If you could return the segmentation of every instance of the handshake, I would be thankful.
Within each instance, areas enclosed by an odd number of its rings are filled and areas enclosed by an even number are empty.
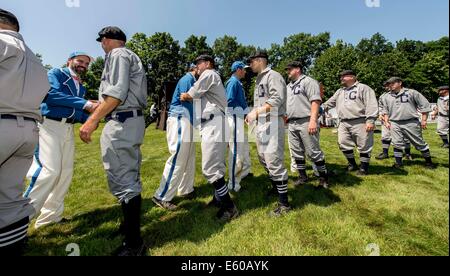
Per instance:
[[[101,104],[97,101],[89,100],[84,107],[84,110],[91,114],[95,112],[95,111],[100,105]]]

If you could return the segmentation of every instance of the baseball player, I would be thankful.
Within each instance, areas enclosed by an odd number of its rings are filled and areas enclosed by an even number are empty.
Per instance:
[[[298,171],[300,176],[294,185],[298,186],[306,184],[308,180],[306,169],[306,155],[313,162],[319,173],[320,186],[326,189],[328,188],[328,174],[325,162],[325,156],[320,147],[320,126],[318,122],[319,116],[319,112],[322,101],[319,82],[303,74],[303,66],[299,61],[294,61],[287,65],[288,76],[291,81],[287,86],[287,120],[289,128],[289,146],[296,162]]]
[[[176,210],[177,206],[171,202],[177,194],[183,197],[193,196],[194,190],[196,151],[195,143],[193,137],[193,106],[192,102],[182,102],[180,99],[182,93],[186,93],[195,84],[197,73],[197,68],[193,65],[189,71],[178,83],[173,96],[169,111],[169,117],[167,121],[167,137],[168,145],[171,156],[167,161],[159,187],[152,200],[157,206],[170,211]]]
[[[392,141],[391,135],[391,131],[387,128],[384,121],[384,117],[381,113],[381,112],[383,108],[383,98],[388,95],[389,95],[390,91],[389,84],[385,81],[384,85],[386,92],[387,93],[382,94],[379,99],[379,109],[380,113],[379,120],[381,121],[382,125],[382,142],[383,152],[376,157],[377,160],[381,160],[388,159],[389,157],[389,151]],[[405,141],[405,157],[408,161],[413,159],[411,153],[411,144],[406,138]]]
[[[35,223],[35,229],[61,221],[64,208],[64,199],[72,182],[75,148],[74,133],[74,123],[84,123],[99,103],[85,100],[84,97],[86,90],[82,84],[80,78],[87,70],[90,63],[93,59],[84,52],[74,52],[69,57],[66,68],[51,69],[48,73],[48,77],[51,88],[41,107],[41,111],[44,117],[44,122],[39,125],[39,144],[35,153],[34,162],[29,172],[31,182],[24,196],[31,199],[31,203],[35,209],[38,217]]]
[[[346,70],[341,73],[341,82],[344,87],[340,89],[324,104],[324,108],[328,110],[336,107],[338,115],[340,121],[338,131],[340,149],[344,154],[349,162],[348,171],[358,171],[357,175],[362,176],[368,175],[371,156],[374,144],[374,136],[375,122],[378,117],[379,112],[377,99],[374,90],[368,86],[357,81],[356,74],[351,70]],[[361,165],[359,171],[355,159],[354,148],[356,146],[360,154]]]
[[[449,131],[449,86],[443,86],[438,88],[439,96],[440,96],[438,100],[437,106],[432,115],[432,119],[435,120],[437,119],[438,127],[438,133],[441,138],[443,142],[442,148],[449,148],[449,137],[448,139]]]
[[[268,173],[272,184],[272,188],[271,193],[278,194],[279,200],[278,204],[275,210],[271,212],[271,216],[280,216],[292,211],[288,199],[288,172],[284,163],[285,135],[285,124],[284,117],[286,113],[286,84],[282,76],[277,72],[268,67],[268,61],[269,57],[266,51],[257,50],[250,58],[250,66],[253,71],[258,74],[255,85],[254,100],[254,110],[247,115],[246,122],[250,125],[256,122],[255,130],[258,154],[260,162]]]
[[[16,16],[0,8],[0,120],[0,256],[16,256],[22,254],[26,241],[29,219],[35,212],[30,200],[23,197],[24,188],[23,184],[27,171],[32,163],[34,150],[38,142],[38,133],[37,122],[43,121],[39,107],[48,91],[49,87],[46,71],[34,54],[26,45],[23,38],[19,33],[20,27]]]
[[[202,167],[203,173],[209,183],[215,187],[215,194],[212,201],[209,205],[219,205],[220,209],[216,216],[222,221],[228,221],[238,217],[239,212],[232,200],[229,193],[228,187],[225,181],[226,163],[225,158],[227,141],[225,137],[225,114],[227,106],[226,92],[219,75],[214,69],[215,65],[215,61],[213,57],[206,55],[201,55],[196,60],[196,64],[200,76],[198,80],[188,92],[181,95],[181,101],[187,101],[194,102],[194,112],[197,116],[201,115],[202,160]]]
[[[391,92],[387,96],[383,98],[383,108],[382,113],[387,128],[391,130],[392,138],[392,143],[394,147],[394,154],[396,162],[393,168],[402,168],[403,151],[405,146],[404,137],[410,141],[414,145],[417,150],[421,152],[426,161],[426,167],[432,169],[436,168],[432,161],[429,145],[424,140],[421,131],[427,127],[428,114],[432,111],[431,106],[427,99],[417,91],[403,87],[403,79],[396,77],[392,77],[387,81],[390,85]],[[423,114],[419,119],[418,109]]]
[[[240,184],[242,179],[249,175],[251,166],[248,137],[245,132],[245,117],[248,113],[248,107],[244,89],[240,80],[246,77],[246,65],[241,61],[236,61],[231,68],[233,75],[226,83],[227,100],[228,100],[227,118],[230,132],[230,141],[229,146],[230,150],[229,161],[229,190],[233,190],[239,192],[241,188]]]
[[[145,131],[145,120],[143,116],[143,111],[147,105],[147,85],[146,74],[141,61],[135,53],[125,48],[126,36],[118,27],[106,27],[99,32],[98,42],[100,42],[106,54],[105,65],[99,90],[100,105],[80,129],[80,138],[86,143],[90,143],[92,134],[98,127],[100,121],[105,117],[107,122],[103,130],[100,142],[104,166],[107,175],[109,187],[113,195],[117,197],[122,206],[123,218],[124,243],[114,254],[120,256],[136,256],[145,255],[146,248],[141,237],[140,222],[142,184],[140,178],[140,170],[142,158],[140,148],[143,142]]]

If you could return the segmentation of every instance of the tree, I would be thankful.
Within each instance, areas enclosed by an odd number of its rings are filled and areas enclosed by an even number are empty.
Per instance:
[[[272,44],[270,51],[271,59],[271,63],[274,69],[281,73],[285,74],[285,68],[288,63],[294,60],[301,61],[304,66],[305,72],[307,72],[316,59],[326,50],[331,46],[330,41],[330,33],[321,33],[317,35],[313,35],[304,33],[300,33],[285,38],[283,45]]]
[[[181,55],[183,59],[185,68],[189,67],[190,64],[194,62],[197,57],[203,54],[212,55],[213,55],[213,49],[206,43],[207,37],[203,36],[197,36],[191,35],[185,42],[185,47],[181,49]]]
[[[52,66],[47,64],[48,65],[44,65],[43,62],[43,56],[41,54],[37,53],[35,54],[38,59],[40,62],[48,72],[50,70],[52,69]]]
[[[86,98],[94,100],[94,99],[98,99],[98,90],[100,86],[102,74],[103,73],[105,61],[103,57],[99,57],[94,61],[90,64],[89,70],[86,72],[85,76],[82,77],[83,81],[83,83],[87,91],[86,94]]]
[[[370,39],[363,39],[357,44],[356,49],[358,53],[358,57],[360,61],[362,61],[373,58],[373,57],[380,56],[384,54],[392,52],[394,48],[393,44],[390,42],[383,36],[379,33],[375,33]]]
[[[335,45],[324,51],[315,61],[313,66],[310,71],[310,75],[322,83],[325,87],[325,94],[326,98],[331,97],[334,93],[334,92],[340,88],[339,73],[344,70],[357,68],[356,67],[358,61],[356,49],[350,44],[345,44],[342,40],[338,40]]]

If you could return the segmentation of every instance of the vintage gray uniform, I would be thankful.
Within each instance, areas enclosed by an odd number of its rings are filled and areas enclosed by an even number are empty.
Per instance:
[[[227,106],[226,92],[220,77],[216,71],[212,70],[205,70],[197,81],[188,93],[194,100],[194,106],[195,122],[201,121],[202,153],[202,166],[203,174],[211,185],[224,177],[226,172],[226,163],[225,159],[227,143],[225,136],[225,113]],[[228,193],[228,190],[224,190],[222,194]]]
[[[34,151],[38,142],[38,134],[37,121],[42,121],[40,106],[50,87],[48,83],[47,72],[35,55],[26,45],[21,35],[12,31],[0,30],[0,248],[8,246],[24,239],[27,233],[28,219],[35,212],[28,199],[23,198],[25,176],[32,163]]]
[[[385,124],[382,124],[382,139],[383,149],[389,149],[391,145],[392,141],[392,139],[391,130],[386,127]],[[382,114],[384,101],[383,102],[384,97],[388,96],[390,93],[391,92],[387,92],[383,94],[382,94],[379,99],[379,110],[380,114]],[[405,145],[406,149],[412,148],[410,143],[409,140],[405,139]]]
[[[272,106],[271,112],[266,114],[260,114],[256,127],[256,140],[259,159],[261,163],[269,174],[271,180],[277,182],[286,182],[282,190],[287,193],[287,187],[288,173],[284,163],[285,139],[285,124],[283,116],[286,114],[286,103],[287,91],[286,84],[283,78],[279,73],[267,68],[257,76],[254,94],[254,107],[259,108],[268,104]]]
[[[447,97],[441,97],[438,99],[437,108],[437,121],[438,127],[437,131],[440,136],[448,139],[449,131],[449,96],[445,96]]]
[[[140,194],[142,190],[140,175],[141,161],[142,159],[140,147],[143,142],[145,131],[145,121],[141,111],[147,107],[147,82],[144,68],[138,56],[131,51],[125,48],[116,48],[107,55],[105,61],[105,66],[99,91],[99,97],[101,102],[106,95],[112,97],[121,101],[121,103],[112,114],[104,128],[102,134],[100,141],[104,167],[107,174],[109,187],[113,195],[117,197],[121,203],[127,203],[132,199]],[[120,119],[128,117],[125,121]]]
[[[429,147],[423,138],[419,111],[422,113],[428,113],[432,111],[431,106],[427,99],[417,91],[407,88],[403,88],[399,93],[391,92],[382,99],[383,103],[383,107],[382,114],[385,115],[387,114],[391,123],[392,145],[399,150],[404,150],[405,146],[404,137],[415,146],[417,150],[423,153],[428,152],[425,157],[429,157]]]
[[[374,90],[362,83],[356,82],[353,86],[339,89],[324,105],[325,110],[331,109],[336,107],[340,122],[338,131],[340,148],[348,158],[354,158],[353,150],[356,145],[361,156],[361,162],[369,163],[374,144],[374,132],[366,132],[366,124],[370,123],[374,124],[379,115],[378,102]]]
[[[311,114],[311,103],[315,101],[322,101],[320,93],[320,86],[317,81],[307,76],[303,75],[296,81],[287,85],[287,116],[289,124],[289,145],[294,158],[297,161],[305,161],[307,155],[315,164],[321,161],[324,161],[325,157],[320,147],[320,135],[318,131],[315,135],[309,135],[309,126]],[[307,169],[306,168],[298,168],[300,169]]]

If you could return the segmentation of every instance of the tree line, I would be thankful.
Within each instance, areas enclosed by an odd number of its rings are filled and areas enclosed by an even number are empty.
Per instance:
[[[273,68],[287,77],[284,67],[292,60],[300,60],[305,67],[305,73],[321,82],[325,89],[325,98],[330,97],[340,87],[339,72],[346,69],[353,69],[358,75],[360,81],[372,87],[379,97],[384,92],[383,82],[392,76],[398,76],[404,78],[406,86],[416,89],[425,95],[430,101],[435,102],[438,98],[436,87],[449,84],[449,40],[447,36],[434,41],[426,42],[405,39],[392,43],[379,33],[374,34],[371,38],[365,38],[355,45],[339,40],[334,43],[331,42],[330,33],[326,32],[315,35],[304,33],[296,34],[285,38],[282,44],[273,44],[267,50],[270,56],[270,63]],[[135,34],[127,43],[127,47],[140,57],[147,72],[149,96],[151,102],[155,102],[162,88],[164,82],[170,81],[177,82],[186,72],[187,68],[199,54],[209,54],[215,56],[217,63],[217,69],[225,81],[231,76],[231,64],[237,60],[245,60],[258,48],[252,45],[244,45],[238,42],[236,37],[226,35],[215,40],[213,44],[209,45],[205,36],[190,36],[184,43],[184,47],[168,33],[162,32],[148,36],[142,33]],[[89,70],[84,78],[89,98],[96,98],[105,60],[101,57],[92,63]],[[247,92],[247,98],[251,105],[253,97],[253,81],[254,75],[250,74],[243,82]]]

